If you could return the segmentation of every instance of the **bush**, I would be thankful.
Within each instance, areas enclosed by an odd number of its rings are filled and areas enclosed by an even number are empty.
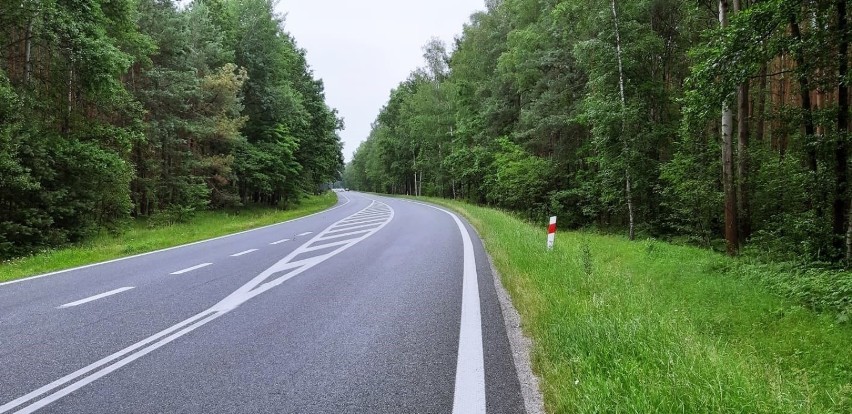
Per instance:
[[[777,295],[791,299],[814,311],[836,315],[838,322],[849,323],[852,316],[852,272],[828,269],[820,269],[792,263],[762,263],[755,260],[744,260],[735,262],[731,268],[727,269],[728,273],[741,276],[759,281]]]
[[[181,205],[172,205],[163,210],[160,211],[151,216],[147,223],[150,228],[156,227],[171,226],[171,225],[185,223],[191,220],[196,215],[196,208],[191,206]]]
[[[505,137],[498,140],[501,151],[496,154],[492,167],[493,174],[487,180],[487,192],[486,197],[489,203],[504,208],[524,212],[528,215],[539,212],[544,206],[547,189],[552,172],[552,164],[546,160],[531,155]]]

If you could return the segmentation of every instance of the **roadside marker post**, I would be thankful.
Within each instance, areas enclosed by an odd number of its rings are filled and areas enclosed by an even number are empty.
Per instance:
[[[548,230],[547,241],[547,249],[552,251],[554,244],[556,228],[556,221],[557,217],[555,216],[550,217]]]

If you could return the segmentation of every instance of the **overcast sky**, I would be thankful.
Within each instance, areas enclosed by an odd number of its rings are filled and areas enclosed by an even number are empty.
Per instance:
[[[344,156],[348,163],[359,143],[365,140],[380,109],[387,101],[391,90],[404,80],[412,70],[424,65],[422,48],[433,36],[443,39],[451,49],[453,39],[461,33],[464,24],[474,12],[484,9],[484,0],[282,0],[278,6],[278,11],[286,14],[285,29],[294,36],[299,46],[307,51],[307,59],[317,78],[323,79],[328,104],[339,111],[347,127],[341,134],[345,145]]]

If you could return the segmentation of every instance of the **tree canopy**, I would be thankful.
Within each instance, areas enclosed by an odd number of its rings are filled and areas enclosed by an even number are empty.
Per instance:
[[[0,44],[4,56],[0,60],[0,259],[26,254],[35,250],[81,240],[97,231],[115,229],[130,217],[166,215],[177,220],[197,210],[244,206],[253,203],[280,205],[297,201],[302,194],[317,191],[321,184],[337,179],[343,166],[339,131],[343,123],[325,101],[323,83],[315,78],[307,64],[304,52],[287,32],[272,0],[196,0],[182,7],[173,0],[95,0],[1,1]]]
[[[852,226],[849,219],[849,33],[847,0],[704,1],[664,0],[499,0],[487,2],[487,10],[474,14],[452,47],[431,43],[424,48],[425,64],[397,87],[375,122],[372,133],[358,149],[344,176],[352,187],[373,191],[461,198],[517,211],[536,221],[555,213],[563,227],[626,230],[645,236],[687,240],[705,245],[722,246],[726,237],[731,254],[745,247],[779,259],[844,263],[852,256]]]

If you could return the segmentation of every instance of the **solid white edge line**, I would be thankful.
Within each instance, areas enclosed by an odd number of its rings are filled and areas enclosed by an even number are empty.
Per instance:
[[[169,273],[172,275],[178,275],[186,273],[195,270],[211,265],[213,264],[211,263],[204,263],[197,265],[187,268],[175,272]]]
[[[57,308],[65,308],[74,307],[80,305],[110,296],[130,290],[136,287],[123,287],[92,296],[76,301],[64,304]]]
[[[230,255],[230,257],[237,257],[241,256],[254,252],[258,251],[260,249],[249,249],[244,251]]]
[[[486,414],[486,404],[484,366],[484,355],[482,339],[482,329],[479,288],[474,249],[468,230],[456,214],[442,208],[414,201],[402,199],[396,199],[428,207],[441,211],[451,216],[457,225],[462,237],[464,254],[462,306],[457,364],[453,404],[453,414]]]
[[[321,214],[323,214],[342,207],[349,203],[351,199],[340,193],[346,200],[344,203],[319,212],[273,224],[230,234],[170,247],[157,250],[90,264],[28,277],[0,283],[0,287],[4,286],[43,278],[98,266],[136,258],[190,246],[209,242],[260,230],[300,220]]]

